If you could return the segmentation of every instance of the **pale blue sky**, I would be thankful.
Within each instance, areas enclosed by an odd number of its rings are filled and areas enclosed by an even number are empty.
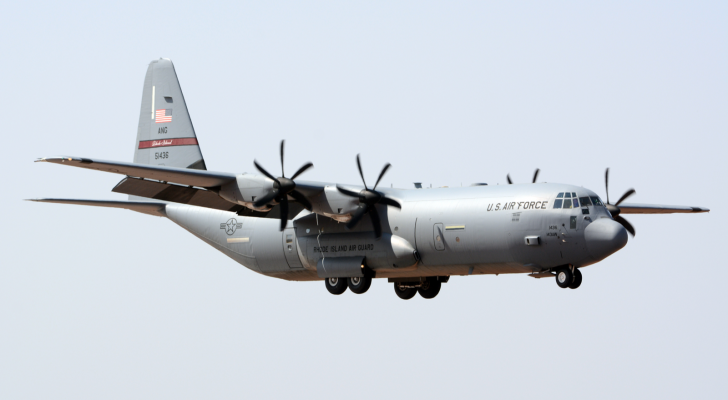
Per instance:
[[[727,4],[723,2],[422,2],[14,2],[0,8],[0,90],[5,154],[2,158],[2,263],[0,267],[0,395],[8,399],[279,398],[554,398],[726,398],[727,350],[725,226],[728,65]],[[305,179],[358,183],[354,157],[361,152],[367,176],[374,176],[386,161],[394,164],[383,184],[409,188],[414,180],[437,186],[476,182],[503,183],[508,172],[516,182],[527,182],[538,166],[541,181],[579,184],[604,194],[603,169],[612,167],[611,198],[636,187],[634,202],[706,206],[713,210],[705,215],[629,216],[638,233],[620,253],[584,270],[584,285],[574,291],[521,275],[453,277],[435,300],[400,301],[388,283],[376,280],[366,295],[331,296],[321,283],[293,283],[257,275],[230,260],[169,221],[126,211],[21,202],[33,197],[124,198],[110,192],[119,176],[31,162],[38,157],[63,154],[131,162],[146,64],[159,56],[173,59],[208,169],[233,172],[252,171],[254,157],[264,165],[276,165],[278,141],[287,139],[287,166],[315,162]]]

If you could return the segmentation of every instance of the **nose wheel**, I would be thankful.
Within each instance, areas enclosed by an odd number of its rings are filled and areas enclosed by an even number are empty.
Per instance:
[[[568,287],[571,289],[576,289],[581,285],[582,281],[582,274],[579,269],[574,268],[574,278],[572,282]]]
[[[571,268],[564,268],[556,271],[556,282],[559,287],[563,288],[567,288],[576,289],[581,285],[582,281],[582,274],[579,269],[575,268],[573,269],[573,273]]]

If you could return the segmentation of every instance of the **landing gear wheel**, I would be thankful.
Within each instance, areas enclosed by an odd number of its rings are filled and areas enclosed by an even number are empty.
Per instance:
[[[419,294],[426,299],[431,299],[437,296],[441,288],[441,281],[425,281],[422,285],[418,290]]]
[[[325,281],[327,290],[332,294],[339,295],[345,292],[347,288],[347,279],[343,278],[327,278]]]
[[[353,277],[347,279],[349,289],[354,293],[358,294],[362,294],[366,292],[370,288],[372,280],[371,277]]]
[[[410,299],[416,295],[417,293],[417,288],[411,288],[405,287],[403,283],[398,282],[394,282],[394,289],[397,295],[402,299],[406,300]]]
[[[569,268],[565,268],[557,271],[556,274],[556,281],[559,287],[564,288],[568,288],[572,283],[574,279],[574,275]]]
[[[581,285],[582,281],[582,274],[579,269],[575,269],[574,272],[574,277],[573,281],[568,287],[571,289],[576,289]]]

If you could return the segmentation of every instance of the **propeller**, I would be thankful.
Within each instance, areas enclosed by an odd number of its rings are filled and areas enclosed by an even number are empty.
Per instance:
[[[255,167],[266,176],[274,181],[273,188],[269,193],[254,202],[254,207],[259,208],[264,206],[274,200],[280,204],[280,231],[284,230],[288,220],[288,197],[289,195],[304,206],[307,210],[311,211],[312,207],[311,203],[302,193],[295,189],[296,185],[294,179],[313,166],[311,162],[305,164],[290,178],[285,178],[284,167],[284,140],[282,140],[280,147],[281,168],[282,176],[277,178],[264,169],[261,165],[254,161]]]
[[[606,207],[612,215],[613,219],[617,222],[624,226],[627,231],[634,237],[636,232],[633,226],[624,218],[619,215],[621,211],[619,207],[618,208],[619,204],[632,195],[636,193],[635,189],[630,189],[625,192],[615,204],[611,204],[609,200],[608,188],[609,182],[609,168],[607,168],[605,174],[605,183],[607,198],[607,203]]]
[[[353,229],[365,214],[369,214],[375,233],[377,240],[382,236],[382,230],[380,217],[376,207],[377,203],[395,207],[401,209],[400,203],[393,199],[387,197],[382,193],[375,190],[384,175],[391,166],[388,162],[383,168],[373,188],[369,189],[366,184],[361,165],[359,153],[356,158],[359,172],[365,187],[365,189],[358,192],[353,191],[337,186],[338,191],[345,195],[359,199],[359,207],[354,211],[351,220],[346,224],[347,229]]]
[[[533,180],[532,178],[532,183],[536,183],[540,171],[541,170],[537,168],[534,173]],[[513,184],[509,174],[507,174],[507,178],[508,184]]]

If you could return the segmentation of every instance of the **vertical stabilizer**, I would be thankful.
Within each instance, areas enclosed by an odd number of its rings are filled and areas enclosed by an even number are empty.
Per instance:
[[[207,170],[186,105],[172,61],[168,59],[161,58],[150,63],[145,77],[136,145],[134,157],[134,163]]]

